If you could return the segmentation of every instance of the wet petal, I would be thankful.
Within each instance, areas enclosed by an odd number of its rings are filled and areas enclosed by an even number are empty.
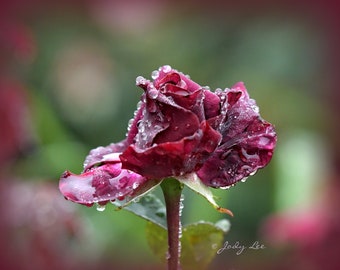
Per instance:
[[[255,173],[259,169],[264,167],[268,164],[272,157],[276,142],[276,135],[273,127],[268,123],[258,119],[256,119],[243,134],[219,146],[213,154],[204,164],[201,169],[197,171],[198,177],[207,185],[215,188],[222,187],[227,187]]]
[[[113,143],[105,147],[101,146],[91,150],[84,162],[84,170],[88,170],[90,168],[103,162],[115,162],[119,161],[119,154],[125,150],[127,146],[127,144],[126,140],[124,140],[118,143]]]
[[[121,169],[121,163],[109,163],[95,168],[93,168],[80,175],[77,175],[67,171],[61,177],[59,184],[59,188],[65,198],[74,202],[90,206],[96,203],[103,205],[110,201],[118,200],[131,199],[141,194],[139,192],[145,192],[145,186],[148,190],[150,184],[145,177],[125,169]]]
[[[142,175],[152,179],[158,179],[170,176],[177,176],[193,171],[203,164],[203,163],[216,148],[220,141],[221,135],[213,129],[212,129],[208,123],[203,122],[194,135],[186,137],[178,141],[161,143],[144,150],[139,149],[132,145],[127,148],[120,157],[123,164],[123,168],[132,170]]]
[[[205,90],[204,93],[204,110],[206,119],[209,119],[215,117],[219,114],[220,110],[220,98],[214,93],[213,93],[209,90]]]

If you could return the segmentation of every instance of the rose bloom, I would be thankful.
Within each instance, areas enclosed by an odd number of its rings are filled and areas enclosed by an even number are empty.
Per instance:
[[[60,180],[60,190],[66,198],[74,202],[90,206],[96,203],[103,205],[109,201],[120,200],[130,200],[148,191],[167,177],[178,177],[182,179],[194,173],[204,185],[215,188],[226,188],[247,177],[268,164],[272,157],[276,142],[276,134],[273,126],[260,117],[259,110],[254,100],[250,99],[244,84],[240,82],[229,88],[223,90],[217,89],[213,92],[191,80],[188,76],[166,65],[152,72],[151,76],[153,81],[148,80],[140,76],[136,78],[136,85],[144,90],[133,119],[130,120],[126,137],[123,141],[91,150],[84,163],[84,171],[80,176],[65,171]]]

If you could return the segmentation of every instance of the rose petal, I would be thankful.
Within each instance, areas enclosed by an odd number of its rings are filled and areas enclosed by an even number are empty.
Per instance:
[[[236,138],[221,145],[217,149],[209,159],[207,159],[201,169],[197,171],[198,177],[207,185],[216,188],[229,186],[255,173],[259,169],[264,167],[268,164],[272,157],[276,142],[276,135],[273,127],[268,123],[258,119],[250,124],[248,129],[241,135]]]
[[[132,145],[127,148],[120,157],[122,161],[123,168],[132,170],[142,175],[152,179],[158,179],[170,176],[177,176],[193,171],[203,164],[203,163],[216,148],[220,141],[221,135],[213,129],[212,129],[208,123],[204,121],[194,135],[183,138],[178,141],[161,143],[144,150],[139,149]]]
[[[183,108],[178,108],[166,105],[163,105],[162,112],[167,120],[169,124],[168,128],[157,134],[153,142],[158,144],[168,142],[172,142],[180,140],[185,137],[193,135],[199,128],[200,125],[198,117],[192,112]]]
[[[254,100],[250,99],[245,87],[243,83],[237,83],[230,89],[226,89],[217,93],[221,101],[221,114],[209,121],[222,135],[222,141],[216,150],[197,173],[197,174],[206,185],[213,187],[227,187],[241,180],[254,173],[259,169],[267,165],[271,159],[276,143],[276,134],[273,126],[260,117],[258,108]]]
[[[173,99],[174,103],[180,107],[184,108],[194,113],[198,118],[201,121],[205,120],[203,103],[204,99],[204,97],[202,89],[200,89],[194,92],[185,94],[184,95],[183,90],[180,90],[181,88],[171,85],[165,89],[171,89],[171,91],[167,92],[167,95]],[[172,90],[176,89],[176,91]]]
[[[93,168],[80,175],[76,175],[66,171],[62,176],[59,183],[59,188],[61,192],[67,199],[77,203],[92,206],[94,203],[105,204],[109,201],[122,200],[127,197],[132,198],[135,196],[139,195],[140,191],[145,189],[144,185],[148,185],[146,178],[129,170],[121,169],[121,163],[109,163],[102,166]]]
[[[101,146],[91,150],[84,162],[84,171],[89,169],[90,168],[103,162],[115,162],[119,161],[119,154],[125,150],[127,146],[127,144],[126,140],[121,141],[121,142],[113,144],[113,143],[105,147]]]
[[[215,117],[219,114],[220,110],[220,98],[214,93],[213,93],[209,90],[204,90],[204,106],[205,118],[208,119]]]

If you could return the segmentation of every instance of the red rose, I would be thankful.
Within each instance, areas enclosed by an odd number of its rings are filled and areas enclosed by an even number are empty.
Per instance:
[[[140,103],[134,117],[130,123],[126,139],[120,143],[98,148],[91,151],[84,164],[84,172],[80,177],[67,172],[61,177],[60,188],[65,197],[78,203],[89,204],[94,202],[105,203],[110,200],[119,199],[125,197],[134,197],[146,191],[166,177],[174,177],[179,176],[183,179],[186,174],[196,173],[204,184],[211,187],[227,187],[256,172],[256,170],[267,165],[271,158],[276,142],[276,136],[273,126],[261,118],[254,100],[250,99],[243,83],[238,83],[230,89],[212,91],[199,85],[180,72],[167,65],[152,73],[153,82],[142,77],[137,77],[136,84],[144,90]]]

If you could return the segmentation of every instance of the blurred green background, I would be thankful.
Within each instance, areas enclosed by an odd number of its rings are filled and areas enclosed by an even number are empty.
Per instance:
[[[210,269],[285,269],[286,264],[292,269],[318,269],[318,262],[310,262],[306,252],[317,252],[329,232],[329,224],[339,224],[339,219],[330,220],[329,199],[338,194],[330,194],[337,177],[333,164],[334,153],[337,153],[334,125],[337,121],[336,110],[329,105],[333,75],[329,72],[332,30],[327,23],[327,13],[333,8],[326,5],[310,5],[306,0],[292,6],[292,1],[271,3],[267,1],[241,1],[236,4],[230,1],[91,1],[48,1],[30,0],[4,4],[1,18],[0,129],[0,161],[2,233],[1,248],[2,254],[1,265],[14,266],[6,269],[104,269],[161,269],[162,265],[149,251],[145,237],[145,222],[125,211],[116,212],[112,206],[101,212],[67,202],[58,191],[58,179],[63,171],[81,172],[83,160],[91,148],[122,140],[125,135],[128,121],[132,116],[142,91],[135,86],[135,78],[139,75],[149,78],[152,71],[165,63],[191,76],[193,80],[212,89],[230,87],[238,81],[244,81],[251,97],[256,99],[263,118],[275,124],[278,135],[278,145],[272,161],[267,168],[229,190],[214,190],[219,204],[232,210],[235,216],[231,220],[231,230],[225,239],[231,243],[238,241],[248,247],[256,240],[266,246],[266,250],[256,251],[249,250],[238,256],[234,250],[225,251],[214,259]],[[215,222],[226,217],[215,211],[204,199],[185,189],[183,224],[204,220]]]

